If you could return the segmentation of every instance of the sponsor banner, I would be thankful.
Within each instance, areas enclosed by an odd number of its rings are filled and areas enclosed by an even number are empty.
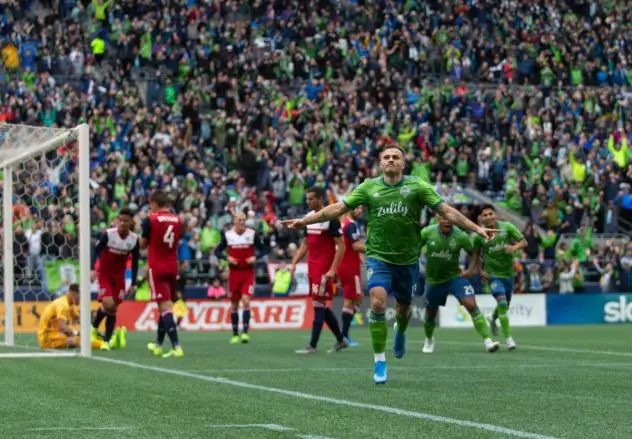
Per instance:
[[[545,295],[541,294],[527,294],[523,295],[513,295],[509,311],[509,317],[512,326],[545,326],[547,321],[547,312]],[[470,315],[458,302],[453,296],[449,296],[445,307],[441,308],[439,323],[440,327],[449,328],[471,328],[472,324]],[[476,295],[477,304],[484,316],[491,315],[496,305],[495,299],[490,295]]]
[[[551,294],[546,297],[548,315],[547,316],[547,324],[551,325],[574,324],[593,324],[604,323],[608,324],[621,323],[632,323],[632,294],[575,294],[553,295]]]
[[[421,297],[419,297],[414,299],[411,308],[412,314],[409,326],[423,326],[425,308]],[[369,309],[370,300],[367,296],[363,301],[355,315],[352,325],[359,326],[368,326],[370,307]],[[391,326],[395,321],[396,312],[395,309],[395,305],[396,301],[393,297],[389,296],[387,300],[387,305],[385,313],[388,325]],[[332,306],[335,314],[338,318],[341,314],[343,305],[343,298],[339,296],[334,298]]]
[[[253,330],[306,329],[311,328],[313,317],[313,309],[311,300],[295,298],[297,299],[253,299],[250,304],[251,312],[250,326]],[[210,331],[231,330],[231,303],[227,301],[188,300],[186,303],[187,307],[187,312],[180,326],[181,330],[192,331]],[[121,304],[118,313],[117,324],[126,326],[130,331],[156,331],[159,313],[156,303],[128,301]]]
[[[51,303],[51,301],[42,301],[38,302],[32,301],[27,301],[23,302],[15,302],[14,305],[15,312],[14,317],[14,331],[17,333],[28,333],[37,332],[40,317],[47,305]],[[4,324],[5,308],[4,303],[0,303],[0,332],[4,332]],[[98,301],[92,301],[91,306],[92,312],[95,312],[99,305]],[[103,322],[102,327],[105,326]]]

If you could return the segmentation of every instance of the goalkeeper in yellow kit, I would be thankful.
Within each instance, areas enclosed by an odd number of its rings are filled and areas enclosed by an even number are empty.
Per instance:
[[[79,332],[72,327],[72,322],[78,320],[79,314],[77,306],[79,303],[79,284],[71,284],[67,294],[58,298],[49,304],[44,310],[41,316],[38,327],[38,342],[41,348],[46,349],[55,349],[76,348],[80,343]],[[109,345],[100,339],[92,341],[92,349],[109,350]]]

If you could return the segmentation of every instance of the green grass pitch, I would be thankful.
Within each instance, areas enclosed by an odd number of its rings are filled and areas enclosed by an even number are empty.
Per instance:
[[[153,358],[146,350],[146,342],[153,340],[153,334],[129,334],[127,350],[93,354],[100,360],[77,358],[0,358],[0,438],[13,438],[263,438],[499,438],[503,437],[558,438],[632,438],[632,331],[630,326],[577,326],[513,330],[519,349],[510,353],[504,348],[497,354],[487,354],[473,330],[436,330],[437,348],[433,355],[421,354],[422,330],[410,327],[407,356],[397,361],[387,352],[390,368],[388,384],[377,387],[372,382],[372,354],[367,329],[355,329],[353,334],[361,346],[336,355],[325,352],[334,340],[325,328],[319,354],[298,357],[292,351],[307,344],[308,332],[254,332],[250,345],[228,345],[228,333],[181,333],[186,357],[179,359]]]

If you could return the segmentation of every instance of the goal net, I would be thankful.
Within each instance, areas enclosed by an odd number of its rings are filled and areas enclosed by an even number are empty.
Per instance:
[[[0,293],[0,332],[4,342],[0,347],[0,359],[10,357],[90,355],[90,320],[91,308],[90,285],[90,239],[89,134],[87,125],[66,129],[0,124],[0,190],[2,194],[1,226],[2,246]],[[68,292],[73,284],[80,285],[78,299]],[[64,320],[64,331],[60,331],[59,320]]]

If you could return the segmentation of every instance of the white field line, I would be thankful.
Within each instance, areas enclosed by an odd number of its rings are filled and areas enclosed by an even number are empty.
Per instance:
[[[131,430],[127,427],[47,427],[45,428],[31,428],[25,429],[28,431],[114,431]]]
[[[632,352],[612,351],[592,350],[588,349],[572,348],[553,346],[546,346],[528,345],[520,344],[518,339],[517,350],[523,349],[565,353],[574,353],[594,355],[616,356],[625,357],[632,357]],[[439,340],[435,343],[440,346],[441,344],[452,345],[476,345],[475,341],[470,342],[464,341],[443,341]],[[360,336],[362,337],[352,337],[356,341],[361,341],[366,343],[370,343],[370,338]],[[418,345],[424,342],[419,341],[413,341],[408,344],[414,345]]]
[[[78,356],[74,353],[66,352],[28,352],[6,353],[0,353],[0,359],[9,359],[32,358],[61,358],[74,357]]]
[[[517,343],[517,349],[523,349],[545,351],[551,352],[570,353],[611,356],[632,357],[632,352],[610,351],[595,350],[575,348],[571,348],[552,346],[548,346],[526,345]],[[446,341],[440,343],[455,345],[461,345],[472,344],[468,342],[456,341]]]
[[[554,439],[549,436],[512,429],[492,424],[482,423],[435,415],[427,413],[401,409],[384,405],[371,404],[311,394],[279,388],[263,386],[224,378],[197,374],[181,371],[103,357],[91,357],[92,360],[160,373],[188,378],[252,390],[282,395],[291,397],[337,405],[372,410],[410,418],[421,419],[428,421],[454,425],[508,435],[508,436],[533,439]]]
[[[568,363],[560,362],[549,364],[507,364],[473,365],[443,366],[444,365],[411,367],[393,366],[388,368],[392,370],[454,370],[495,369],[520,369],[549,368],[580,368],[599,367],[597,368],[610,367],[615,368],[619,367],[628,368],[632,367],[632,363]],[[180,371],[191,373],[236,373],[240,374],[275,373],[282,373],[305,372],[310,373],[333,372],[352,373],[371,370],[369,366],[362,368],[345,367],[335,368],[326,367],[320,368],[281,368],[277,369],[273,368],[243,369],[238,368],[232,369],[189,369]]]
[[[215,424],[208,427],[214,429],[263,429],[272,431],[283,432],[296,432],[297,430],[293,428],[277,424]],[[317,435],[307,434],[297,434],[296,438],[303,439],[332,439],[324,436]]]
[[[289,431],[296,431],[295,429],[277,424],[215,424],[207,426],[208,428],[215,429],[263,429],[267,430],[280,432]]]

